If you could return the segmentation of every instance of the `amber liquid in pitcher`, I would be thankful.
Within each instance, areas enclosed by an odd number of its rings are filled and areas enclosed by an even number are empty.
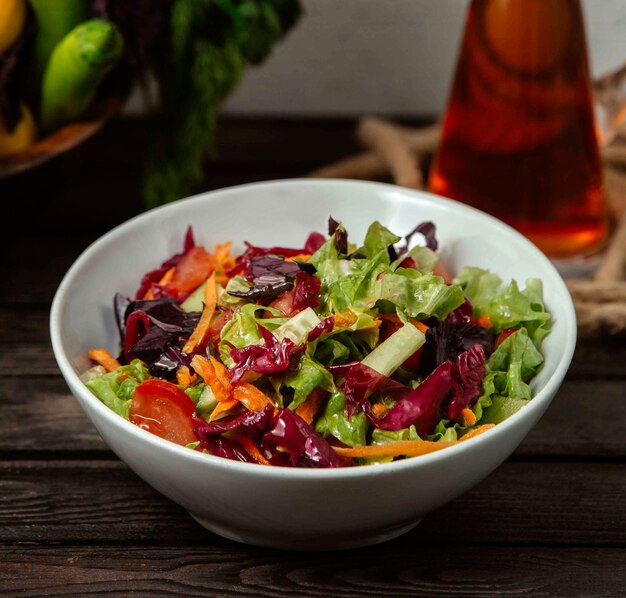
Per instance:
[[[588,63],[582,15],[579,0],[473,0],[469,12],[451,96],[444,121],[442,141],[431,171],[428,188],[433,192],[462,201],[490,213],[515,227],[552,257],[561,258],[589,254],[603,246],[608,234],[608,220],[600,159],[592,111]]]

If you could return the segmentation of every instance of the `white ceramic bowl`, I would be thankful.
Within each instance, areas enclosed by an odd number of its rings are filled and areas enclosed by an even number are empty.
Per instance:
[[[498,220],[465,205],[424,193],[376,183],[329,180],[290,180],[246,185],[207,193],[142,214],[109,232],[85,251],[67,273],[56,294],[51,311],[51,333],[53,349],[60,368],[72,392],[110,448],[148,483],[190,512],[205,528],[231,539],[263,546],[303,549],[333,549],[361,546],[390,539],[414,527],[424,515],[463,493],[486,476],[514,450],[548,407],[568,368],[575,347],[576,325],[572,301],[563,281],[548,259],[520,234]],[[231,239],[241,249],[244,239],[258,245],[300,246],[311,229],[324,232],[329,214],[345,224],[353,241],[361,241],[369,224],[376,218],[396,233],[406,233],[422,220],[436,222],[442,257],[453,272],[467,264],[489,268],[506,280],[539,277],[544,281],[545,301],[554,316],[553,330],[544,342],[545,365],[532,384],[535,396],[521,411],[483,435],[439,452],[387,464],[329,470],[268,467],[231,461],[189,450],[144,431],[110,411],[80,382],[79,375],[87,366],[87,350],[102,345],[115,352],[118,347],[111,303],[116,290],[131,296],[143,274],[180,249],[186,227],[192,223],[198,243],[209,245]]]

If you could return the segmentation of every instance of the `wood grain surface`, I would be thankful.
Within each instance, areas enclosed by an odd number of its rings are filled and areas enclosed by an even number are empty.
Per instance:
[[[472,490],[426,517],[412,532],[385,544],[357,550],[322,553],[274,551],[238,544],[205,531],[182,509],[144,483],[106,447],[69,392],[55,364],[49,342],[48,321],[50,303],[63,274],[82,250],[100,234],[140,211],[141,154],[148,141],[149,121],[116,121],[80,147],[26,175],[0,180],[0,200],[19,226],[7,226],[0,280],[0,596],[130,595],[151,596],[433,596],[626,596],[626,341],[622,338],[588,340],[579,344],[569,374],[549,410],[510,459]],[[351,121],[249,121],[243,119],[220,122],[219,160],[207,166],[207,177],[197,190],[263,179],[298,176],[355,150]]]

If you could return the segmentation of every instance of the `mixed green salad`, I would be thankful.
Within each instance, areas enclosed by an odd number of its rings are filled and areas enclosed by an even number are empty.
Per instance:
[[[373,221],[360,245],[352,243],[344,226],[330,218],[328,237],[314,231],[299,248],[259,247],[247,243],[244,253],[232,258],[230,242],[208,249],[196,244],[190,227],[181,251],[144,276],[134,299],[116,293],[114,307],[121,346],[116,358],[103,348],[90,351],[94,366],[83,375],[86,385],[107,407],[149,432],[195,450],[236,460],[274,466],[335,467],[392,461],[435,451],[483,432],[523,407],[532,398],[529,383],[543,363],[541,344],[550,327],[550,315],[543,305],[541,280],[528,279],[523,290],[514,280],[505,286],[496,274],[470,265],[451,278],[440,259],[434,224],[425,221],[403,238]]]

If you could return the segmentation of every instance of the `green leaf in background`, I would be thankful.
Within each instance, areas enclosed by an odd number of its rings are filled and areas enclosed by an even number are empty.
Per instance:
[[[300,13],[300,3],[296,0],[172,0],[169,35],[162,54],[154,63],[156,76],[159,83],[161,111],[154,142],[147,162],[143,191],[146,204],[150,207],[178,199],[188,194],[191,187],[203,178],[202,161],[206,153],[213,149],[217,111],[240,80],[248,63],[256,64],[266,58],[272,47],[296,21]]]
[[[373,259],[377,256],[382,256],[382,261],[389,263],[388,247],[398,242],[401,238],[390,231],[376,220],[369,227],[365,237],[363,246],[357,252],[369,259]]]

